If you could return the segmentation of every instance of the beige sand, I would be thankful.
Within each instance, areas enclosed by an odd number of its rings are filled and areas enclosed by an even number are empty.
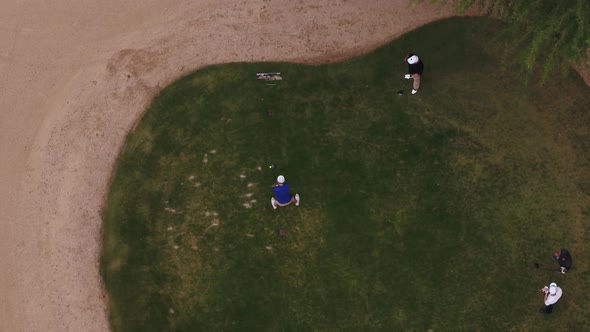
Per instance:
[[[108,331],[106,299],[98,268],[101,240],[101,213],[115,161],[127,135],[159,90],[177,78],[205,65],[225,62],[275,60],[305,62],[334,61],[363,53],[423,24],[449,15],[450,11],[402,0],[129,0],[25,1],[5,0],[0,3],[0,101],[0,191],[0,331]]]
[[[363,53],[429,21],[446,16],[449,12],[403,0],[331,0],[311,1],[283,0],[199,0],[187,1],[155,0],[128,0],[26,1],[8,0],[0,3],[1,76],[2,106],[0,126],[0,141],[2,160],[0,164],[1,231],[0,246],[0,331],[108,331],[106,300],[98,269],[101,234],[101,212],[115,160],[128,132],[138,120],[155,94],[175,79],[205,65],[225,62],[279,60],[305,62],[334,61]]]

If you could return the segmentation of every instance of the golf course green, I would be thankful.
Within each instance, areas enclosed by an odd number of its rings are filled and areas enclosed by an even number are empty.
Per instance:
[[[339,63],[319,65],[280,63],[236,63],[206,67],[179,80],[162,91],[129,136],[116,167],[104,215],[104,233],[101,269],[110,299],[110,320],[114,331],[580,331],[590,325],[589,269],[583,262],[590,252],[590,90],[573,70],[568,76],[557,74],[540,86],[533,75],[526,85],[516,65],[502,56],[511,43],[495,38],[501,23],[483,18],[457,18],[435,22],[411,32],[366,55]],[[271,207],[272,186],[280,173],[301,197],[301,206]],[[418,54],[426,64],[421,89],[414,96],[402,76],[408,71],[403,59],[409,51]],[[539,315],[544,300],[539,288],[556,281],[564,293],[551,315]],[[544,268],[558,268],[550,255],[562,248],[571,250],[575,267],[565,276]],[[257,72],[282,72],[282,81],[257,81]]]

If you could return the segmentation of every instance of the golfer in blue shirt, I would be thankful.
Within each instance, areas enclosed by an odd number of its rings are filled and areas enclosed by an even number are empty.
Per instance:
[[[277,183],[273,187],[273,191],[276,196],[271,198],[271,204],[273,209],[277,209],[277,207],[281,206],[285,206],[294,203],[298,207],[300,203],[300,198],[299,194],[295,194],[293,197],[290,193],[290,187],[288,183],[286,183],[285,178],[282,174],[277,177]]]

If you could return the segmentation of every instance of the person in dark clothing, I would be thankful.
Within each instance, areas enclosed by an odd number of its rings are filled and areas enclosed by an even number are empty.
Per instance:
[[[417,93],[420,86],[421,78],[424,69],[424,65],[421,59],[415,54],[409,53],[404,59],[408,64],[408,74],[405,75],[404,78],[409,79],[413,79],[413,88],[411,92],[413,94]]]
[[[560,252],[557,252],[553,255],[553,259],[558,261],[560,267],[559,271],[563,274],[565,274],[571,269],[573,262],[570,254],[568,250],[566,249],[561,249]]]

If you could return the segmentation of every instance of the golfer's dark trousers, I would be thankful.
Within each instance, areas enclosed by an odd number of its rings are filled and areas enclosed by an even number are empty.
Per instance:
[[[554,304],[552,304],[547,306],[546,306],[544,310],[545,312],[545,313],[549,314],[552,313],[553,308]]]

